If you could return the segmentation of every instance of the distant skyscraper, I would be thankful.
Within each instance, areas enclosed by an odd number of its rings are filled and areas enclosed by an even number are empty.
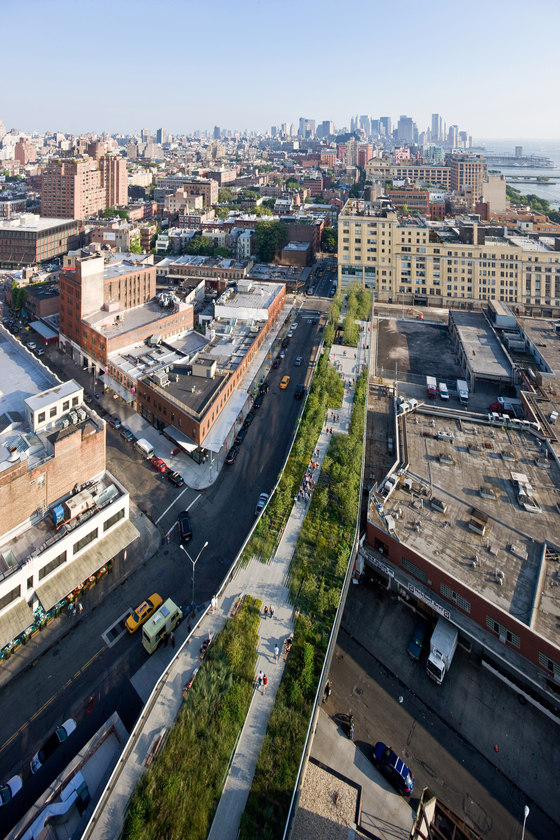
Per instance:
[[[167,133],[165,129],[161,128],[158,128],[156,134],[156,142],[159,144],[163,144],[167,142]]]
[[[315,120],[307,118],[299,118],[299,125],[298,136],[305,138],[313,138],[315,135]]]
[[[370,138],[371,132],[371,121],[369,115],[361,115],[359,118],[359,126],[361,130],[363,130],[366,136]]]
[[[379,118],[380,129],[380,133],[389,138],[392,134],[392,122],[390,116],[383,116]]]
[[[151,133],[149,129],[142,129],[141,132],[141,141],[144,143],[148,143],[151,138]]]
[[[451,125],[449,129],[448,136],[448,144],[452,149],[457,147],[458,143],[458,125]]]
[[[271,130],[270,132],[272,137],[276,137],[277,135],[277,126],[273,125],[272,127],[271,125]]]
[[[415,125],[412,119],[402,114],[399,119],[397,130],[397,136],[399,141],[407,143],[412,143],[415,139]]]
[[[438,113],[432,114],[431,131],[431,138],[432,142],[440,142],[443,138],[442,129],[443,131],[443,123],[442,118]]]
[[[219,126],[214,126],[213,135],[213,139],[218,140],[220,139],[221,135],[221,131]]]

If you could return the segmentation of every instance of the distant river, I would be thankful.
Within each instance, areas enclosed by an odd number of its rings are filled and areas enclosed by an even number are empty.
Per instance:
[[[521,167],[500,167],[492,165],[491,169],[496,169],[505,175],[509,184],[512,177],[523,175],[545,176],[549,175],[560,176],[560,140],[518,139],[491,139],[477,138],[472,142],[476,146],[484,147],[487,153],[515,155],[515,146],[522,146],[524,155],[534,154],[550,158],[555,164],[557,169],[536,169]],[[511,186],[517,189],[523,194],[534,194],[549,201],[552,207],[556,208],[560,207],[560,180],[552,181],[547,184],[529,183],[512,183]]]

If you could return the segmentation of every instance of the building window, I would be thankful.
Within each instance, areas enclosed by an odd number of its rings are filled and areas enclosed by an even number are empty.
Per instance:
[[[461,609],[470,614],[471,609],[471,605],[469,601],[453,590],[445,584],[441,584],[440,589],[441,594],[446,598],[454,603]]]
[[[41,580],[51,573],[55,569],[64,563],[67,559],[67,552],[65,551],[59,555],[40,569],[38,577],[40,581]]]
[[[121,509],[112,516],[104,522],[103,529],[105,533],[108,530],[120,520],[124,518],[125,514],[124,509]]]
[[[27,579],[27,590],[29,590],[33,588],[33,576],[32,576]]]
[[[490,615],[486,615],[486,626],[499,635],[500,639],[505,640],[520,649],[520,637],[493,619]]]
[[[41,412],[38,414],[37,421],[39,423],[41,423],[45,421],[46,414],[44,413],[46,412]]]
[[[78,542],[74,544],[73,549],[73,554],[75,555],[90,543],[98,538],[98,529],[96,528],[88,534],[81,538]]]
[[[427,577],[426,573],[418,567],[405,557],[401,557],[401,563],[404,569],[405,569],[420,580],[426,583]]]
[[[560,665],[552,660],[545,654],[539,650],[538,661],[539,659],[539,664],[547,670],[557,678],[560,678]]]
[[[18,586],[12,590],[5,595],[0,598],[0,610],[7,606],[21,596],[21,588],[22,587]]]

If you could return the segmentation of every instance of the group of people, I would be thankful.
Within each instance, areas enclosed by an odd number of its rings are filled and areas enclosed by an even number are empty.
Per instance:
[[[274,616],[274,608],[271,606],[265,605],[264,610],[264,616],[273,618]]]
[[[313,473],[314,469],[319,465],[315,462],[311,461],[301,483],[295,498],[295,501],[303,501],[307,502],[310,501],[312,493],[315,488],[316,482]]]
[[[257,685],[260,690],[262,690],[262,693],[265,695],[268,684],[268,678],[266,674],[265,675],[261,669],[257,676]]]

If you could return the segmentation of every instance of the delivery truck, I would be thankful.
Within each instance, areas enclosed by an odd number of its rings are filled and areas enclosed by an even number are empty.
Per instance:
[[[182,610],[175,604],[171,598],[168,598],[152,617],[143,625],[142,639],[142,643],[147,652],[150,654],[154,652],[162,641],[169,638],[171,634],[183,616]]]
[[[437,381],[435,377],[430,376],[426,376],[427,396],[432,399],[435,399],[437,394]]]
[[[468,386],[466,381],[462,380],[457,380],[456,385],[459,401],[463,405],[467,405],[469,397],[469,391]]]
[[[430,641],[430,651],[427,662],[426,669],[428,674],[432,680],[441,685],[445,676],[449,669],[456,650],[458,638],[458,631],[452,624],[440,616],[432,633]]]

